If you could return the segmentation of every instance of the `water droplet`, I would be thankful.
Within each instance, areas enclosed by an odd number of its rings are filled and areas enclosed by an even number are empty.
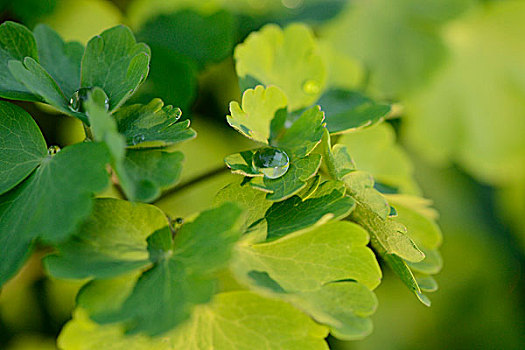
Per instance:
[[[266,177],[271,179],[275,179],[280,177],[284,175],[287,171],[289,167],[289,158],[287,154],[282,150],[277,148],[269,148],[262,148],[257,150],[253,156],[252,164],[255,169],[262,173]]]
[[[175,219],[174,222],[174,223],[178,225],[182,225],[184,223],[184,219],[181,217],[179,217]]]
[[[56,145],[53,145],[48,148],[48,154],[50,155],[54,155],[58,153],[61,149],[60,147]]]
[[[317,81],[313,80],[308,80],[304,82],[303,87],[304,92],[307,94],[313,95],[319,93],[320,91],[320,85]]]
[[[84,103],[88,100],[89,95],[93,88],[88,88],[84,87],[79,89],[80,90],[75,91],[70,99],[69,104],[70,109],[76,112],[86,113]],[[107,95],[104,100],[104,106],[107,111],[109,108],[109,100]]]
[[[145,141],[145,135],[141,134],[136,134],[138,135],[133,136],[132,140],[132,144],[135,145],[139,144]]]

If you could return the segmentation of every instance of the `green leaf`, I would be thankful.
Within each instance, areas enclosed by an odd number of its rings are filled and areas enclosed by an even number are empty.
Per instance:
[[[172,240],[170,231],[167,227],[148,238],[150,258],[154,264],[152,268],[142,274],[132,292],[119,310],[90,316],[101,323],[125,322],[127,331],[131,333],[144,332],[150,335],[156,335],[166,332],[189,318],[193,307],[211,300],[215,287],[214,272],[228,264],[231,249],[240,236],[238,224],[242,209],[231,203],[225,203],[219,207],[203,212],[193,221],[183,225]]]
[[[161,338],[150,338],[142,335],[124,336],[121,326],[100,326],[90,321],[82,309],[76,311],[73,319],[64,328],[58,340],[59,346],[66,350],[72,350],[80,347],[91,348],[105,348],[110,347],[115,350],[165,350],[174,349],[197,350],[205,349],[226,350],[236,349],[253,350],[279,349],[286,350],[329,350],[324,339],[327,335],[327,328],[316,323],[303,313],[284,301],[266,298],[246,290],[217,294],[210,305],[197,306],[190,321]]]
[[[240,278],[246,280],[249,271],[258,271],[265,272],[285,290],[290,292],[299,291],[315,290],[327,283],[337,281],[352,279],[372,289],[376,288],[380,284],[381,274],[379,266],[372,251],[366,246],[369,241],[369,234],[357,224],[345,221],[336,221],[291,234],[278,240],[250,245],[239,245],[236,257],[233,263],[233,269]]]
[[[136,104],[122,108],[115,112],[114,116],[116,120],[119,133],[125,136],[127,146],[154,147],[167,146],[193,138],[197,135],[189,126],[191,121],[187,120],[181,122],[177,122],[181,116],[181,110],[170,106],[165,106],[161,99],[154,99],[149,104],[145,105]]]
[[[88,43],[82,60],[81,71],[81,87],[98,87],[102,88],[109,98],[109,106],[111,112],[122,104],[133,94],[138,87],[146,78],[148,74],[150,57],[150,49],[144,44],[137,44],[131,30],[124,26],[120,25],[104,31],[102,34],[91,39]]]
[[[0,195],[10,190],[26,178],[40,163],[47,154],[47,149],[45,141],[37,125],[29,114],[19,107],[4,101],[0,101]]]
[[[42,66],[56,82],[68,101],[75,91],[79,89],[80,85],[80,78],[81,62],[84,51],[83,45],[77,42],[71,42],[65,43],[59,35],[52,29],[46,25],[40,24],[34,28],[34,35],[38,50],[39,62]]]
[[[331,134],[337,134],[352,131],[378,123],[383,120],[390,110],[390,105],[375,103],[374,101],[358,92],[338,89],[332,89],[323,94],[317,103],[320,105],[326,116],[326,125]]]
[[[360,170],[366,171],[372,174],[376,182],[389,186],[402,193],[419,194],[420,191],[413,175],[413,166],[408,155],[401,145],[397,144],[395,132],[392,126],[387,123],[380,123],[372,127],[345,134],[340,137],[338,142],[351,150],[352,156]]]
[[[82,224],[74,235],[65,242],[57,245],[58,253],[45,258],[44,263],[48,272],[55,277],[69,279],[98,278],[109,278],[131,271],[143,268],[151,264],[148,252],[146,239],[154,232],[166,226],[168,222],[164,214],[154,206],[114,199],[96,199],[92,214]]]
[[[23,261],[23,249],[27,249],[33,240],[37,238],[46,242],[56,243],[65,239],[74,232],[80,222],[90,214],[92,207],[92,200],[93,194],[104,189],[108,183],[108,175],[106,171],[106,164],[109,160],[106,147],[97,143],[84,143],[67,147],[53,156],[45,157],[38,168],[21,184],[11,191],[0,196],[0,254],[4,262],[0,265],[0,285],[12,276]]]
[[[13,76],[8,68],[8,61],[14,61],[22,62],[26,56],[38,60],[37,46],[33,34],[23,25],[10,21],[6,21],[0,25],[0,97],[19,100],[40,101],[39,97],[35,95]]]
[[[185,56],[198,63],[200,69],[204,68],[207,64],[220,62],[231,54],[235,40],[235,21],[233,16],[230,12],[222,10],[216,12],[209,15],[205,15],[191,10],[183,10],[166,15],[161,15],[147,22],[136,36],[141,40],[153,46],[159,46],[169,49],[172,54],[177,54]],[[171,33],[167,37],[165,33]]]
[[[268,24],[257,32],[252,32],[244,42],[236,47],[234,56],[236,61],[236,67],[237,73],[241,80],[250,78],[255,79],[262,84],[267,86],[274,85],[283,90],[288,100],[289,109],[293,111],[309,106],[315,103],[325,87],[327,74],[322,57],[318,53],[317,43],[311,31],[307,26],[300,24],[291,24],[283,30],[274,24]]]
[[[381,271],[373,253],[367,246],[369,238],[367,232],[356,224],[348,222],[334,222],[308,230],[300,231],[273,242],[249,245],[245,244],[239,246],[233,268],[239,279],[257,290],[271,291],[274,296],[288,301],[308,313],[319,322],[330,326],[333,335],[346,340],[362,338],[371,332],[372,324],[368,318],[377,308],[377,300],[371,291],[380,283]]]
[[[224,160],[225,164],[232,170],[232,173],[250,177],[259,176],[264,176],[260,171],[253,166],[253,159],[254,155],[257,150],[250,150],[244,151],[227,156]]]
[[[291,125],[280,130],[272,130],[271,134],[275,133],[275,137],[272,137],[270,145],[284,149],[290,155],[297,158],[302,158],[310,154],[315,147],[320,143],[324,130],[324,113],[321,111],[319,106],[315,106],[303,112],[295,121],[291,122]]]
[[[321,164],[321,156],[318,154],[312,154],[304,158],[298,159],[293,159],[290,163],[288,171],[282,176],[276,179],[270,179],[266,177],[255,177],[250,181],[250,185],[253,187],[268,193],[266,197],[268,200],[277,201],[283,200],[289,198],[307,186],[307,181],[315,175]]]
[[[287,106],[287,99],[283,92],[278,87],[272,86],[266,88],[260,85],[252,89],[248,89],[243,93],[242,102],[242,107],[235,101],[230,103],[230,115],[227,116],[227,120],[230,125],[245,136],[259,142],[267,144],[270,136],[270,125],[275,114],[278,110]]]
[[[358,170],[355,170],[343,176],[342,179],[349,190],[349,194],[359,202],[364,203],[370,211],[381,219],[386,219],[390,212],[390,206],[384,196],[374,188],[374,180],[370,173]]]
[[[275,239],[300,230],[313,226],[321,225],[330,220],[337,220],[345,217],[349,215],[355,205],[355,201],[349,197],[345,195],[345,188],[343,183],[332,181],[326,181],[307,199],[303,199],[298,196],[294,196],[284,201],[274,203],[265,213],[265,217],[268,224],[268,239]]]

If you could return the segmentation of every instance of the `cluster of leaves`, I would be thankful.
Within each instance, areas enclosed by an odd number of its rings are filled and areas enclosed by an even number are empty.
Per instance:
[[[66,43],[48,27],[38,25],[33,32],[10,21],[0,27],[0,97],[43,102],[84,122],[87,141],[58,151],[48,147],[32,118],[18,106],[0,101],[0,175],[0,285],[15,274],[37,242],[54,246],[54,252],[43,259],[47,273],[58,278],[88,280],[77,296],[77,308],[58,340],[63,349],[93,348],[138,349],[234,349],[327,349],[324,339],[329,333],[342,340],[360,339],[372,332],[371,316],[378,305],[373,290],[380,284],[382,275],[377,254],[425,304],[431,303],[423,293],[438,289],[432,276],[442,268],[438,249],[442,238],[428,201],[419,197],[406,158],[385,121],[391,106],[375,102],[360,92],[336,85],[329,61],[321,51],[321,45],[307,26],[293,23],[284,29],[270,24],[249,35],[235,50],[236,69],[243,92],[241,103],[231,102],[228,124],[255,143],[255,148],[225,157],[226,165],[244,178],[223,188],[216,196],[214,207],[179,222],[170,220],[158,207],[143,203],[155,200],[163,189],[173,186],[179,177],[183,156],[170,146],[196,136],[188,121],[177,122],[181,112],[155,99],[145,105],[122,105],[147,78],[150,53],[148,46],[137,44],[130,30],[121,26],[109,29],[83,47],[77,43]],[[94,197],[106,187],[110,176],[130,201]],[[347,150],[355,151],[356,164]],[[191,48],[179,48],[191,56]]]

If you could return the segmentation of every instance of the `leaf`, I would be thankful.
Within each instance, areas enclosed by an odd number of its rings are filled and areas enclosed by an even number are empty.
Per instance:
[[[244,151],[227,156],[224,160],[225,164],[232,170],[232,173],[250,177],[259,176],[263,176],[263,174],[259,172],[260,171],[253,166],[253,159],[254,155],[257,150],[250,150]]]
[[[0,101],[0,195],[10,190],[26,178],[40,163],[47,155],[47,149],[45,141],[37,125],[29,114],[19,107],[4,101]]]
[[[144,202],[151,202],[160,196],[162,190],[171,188],[178,182],[182,169],[182,163],[184,159],[184,155],[180,152],[168,152],[160,150],[128,150],[123,163],[123,168],[132,183],[138,184],[135,193],[135,199]]]
[[[291,292],[315,290],[327,283],[337,281],[352,279],[372,289],[376,288],[380,284],[381,274],[379,266],[372,251],[366,246],[369,241],[369,235],[363,228],[356,224],[344,221],[335,221],[306,230],[299,231],[277,240],[250,245],[239,245],[233,268],[237,276],[245,280],[247,274],[251,271],[258,271],[265,272],[285,290]]]
[[[384,119],[390,110],[390,106],[386,104],[382,104],[376,103],[369,98],[358,92],[339,89],[332,89],[323,94],[317,103],[320,105],[326,116],[326,125],[330,133],[335,134],[343,133],[360,129],[378,123]]]
[[[309,230],[300,231],[273,242],[239,246],[233,268],[238,278],[257,290],[271,291],[274,297],[278,297],[288,301],[309,314],[319,322],[330,326],[333,335],[345,339],[359,339],[371,332],[371,321],[367,318],[376,310],[377,300],[371,291],[380,283],[381,271],[373,253],[366,245],[369,239],[367,232],[356,224],[342,221],[329,223]]]
[[[206,15],[188,9],[184,9],[167,15],[161,15],[145,23],[137,35],[139,39],[153,46],[159,46],[170,50],[171,54],[177,54],[185,56],[196,62],[201,69],[211,63],[217,63],[230,56],[235,42],[235,20],[233,16],[230,12],[222,10]],[[171,33],[168,37],[164,33]]]
[[[401,145],[397,144],[395,132],[392,126],[387,123],[381,123],[371,127],[342,135],[337,142],[351,150],[352,156],[360,170],[366,171],[372,174],[376,182],[393,188],[397,191],[402,193],[419,194],[420,190],[414,178],[414,171],[413,166],[408,155]]]
[[[271,179],[264,177],[258,177],[254,178],[250,181],[250,185],[253,187],[268,193],[266,197],[268,200],[277,201],[283,200],[289,198],[298,192],[306,186],[308,180],[315,175],[320,166],[321,160],[321,156],[318,154],[312,154],[312,155],[299,159],[291,161],[288,171],[282,176],[276,179]]]
[[[109,98],[109,108],[111,112],[122,104],[133,94],[138,87],[146,78],[148,74],[150,57],[150,50],[146,45],[141,43],[137,44],[131,30],[124,26],[120,25],[104,31],[101,35],[92,38],[88,43],[82,60],[81,71],[81,87],[91,88],[92,87],[98,87],[102,88]]]
[[[181,122],[177,122],[181,116],[181,110],[170,106],[165,106],[161,99],[153,99],[149,104],[143,105],[138,104],[120,108],[114,115],[119,133],[125,137],[127,146],[155,147],[168,146],[196,137],[196,132],[189,127],[191,121],[187,120]]]
[[[374,188],[374,179],[370,174],[359,170],[355,170],[343,176],[342,179],[349,190],[349,194],[358,201],[364,203],[370,211],[381,219],[386,219],[390,212],[390,206],[384,196]]]
[[[57,246],[58,253],[45,257],[44,262],[47,271],[54,277],[68,279],[99,278],[108,278],[146,267],[151,264],[148,253],[146,239],[154,232],[166,226],[168,222],[164,214],[154,206],[107,198],[96,199],[92,214],[81,225],[75,234],[66,241]]]
[[[151,260],[154,264],[152,268],[142,274],[133,290],[120,309],[110,312],[91,315],[97,322],[105,323],[124,322],[129,333],[143,332],[153,336],[166,332],[189,318],[193,307],[211,300],[215,289],[215,280],[212,274],[228,263],[231,249],[240,236],[238,224],[242,209],[231,203],[225,203],[219,207],[203,212],[193,221],[183,225],[172,240],[170,230],[166,228],[151,236],[148,241]]]
[[[277,135],[271,139],[270,145],[284,149],[290,155],[297,158],[302,158],[310,154],[315,147],[320,143],[325,127],[324,121],[325,117],[319,106],[315,106],[303,112],[295,121],[291,122],[290,126],[278,131],[274,130],[271,131]]]
[[[15,79],[8,68],[8,61],[14,61],[22,62],[26,56],[38,60],[38,55],[36,43],[33,34],[23,25],[10,21],[6,21],[0,25],[0,97],[10,99],[34,101],[40,101],[40,98],[27,89],[22,83]]]
[[[287,26],[284,30],[273,24],[268,24],[257,32],[252,32],[245,41],[236,47],[234,55],[237,73],[241,80],[249,79],[253,79],[266,86],[274,85],[282,89],[288,100],[289,109],[293,111],[309,106],[316,102],[325,87],[327,74],[322,57],[319,55],[316,41],[311,31],[307,26],[300,24],[294,24]]]
[[[106,164],[109,160],[106,147],[97,143],[84,143],[66,147],[55,155],[44,158],[39,166],[26,180],[11,191],[0,196],[0,255],[3,261],[0,267],[0,285],[12,276],[23,261],[23,253],[36,238],[45,242],[56,243],[65,239],[74,232],[80,222],[90,214],[92,207],[92,198],[93,194],[103,190],[108,184],[108,175],[106,171]]]
[[[42,66],[56,82],[68,101],[75,91],[79,89],[80,85],[80,69],[82,57],[84,53],[84,49],[83,45],[77,42],[64,42],[60,36],[52,29],[46,25],[40,24],[34,28],[34,35],[38,50],[39,62]]]
[[[115,350],[137,350],[152,349],[159,350],[178,349],[197,350],[208,348],[219,350],[241,349],[246,350],[261,350],[277,348],[284,350],[328,350],[328,346],[324,340],[327,335],[327,329],[313,321],[306,315],[284,301],[268,299],[246,290],[217,294],[210,305],[197,306],[191,320],[162,338],[151,338],[140,335],[124,336],[121,326],[99,326],[90,321],[81,308],[76,311],[73,319],[64,328],[58,340],[59,346],[66,350],[110,347]],[[202,329],[209,330],[202,333]],[[276,318],[277,313],[280,317]]]
[[[333,181],[324,181],[318,188],[308,199],[302,199],[296,195],[284,201],[273,203],[271,207],[265,212],[265,218],[268,224],[268,239],[275,239],[308,227],[321,225],[330,220],[337,220],[348,216],[356,204],[353,199],[344,195],[345,191],[344,184]]]
[[[259,142],[267,144],[270,136],[270,124],[276,112],[287,105],[287,100],[285,95],[279,88],[272,86],[265,88],[259,85],[253,89],[249,89],[244,91],[242,99],[242,107],[235,101],[230,103],[230,115],[227,116],[227,120],[230,125],[245,136]]]

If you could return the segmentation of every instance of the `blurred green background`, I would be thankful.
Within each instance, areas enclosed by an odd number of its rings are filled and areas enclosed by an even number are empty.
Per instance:
[[[338,67],[353,67],[355,79],[340,84],[364,91],[375,98],[395,103],[399,119],[391,120],[400,142],[408,151],[414,165],[414,172],[425,197],[434,199],[445,238],[443,247],[444,269],[437,277],[441,289],[433,295],[431,308],[423,307],[387,269],[377,293],[381,305],[373,318],[376,331],[365,340],[347,343],[329,339],[333,349],[525,349],[525,281],[523,277],[525,248],[525,2],[505,0],[192,0],[0,0],[0,21],[15,20],[31,27],[40,22],[49,24],[66,39],[86,43],[89,38],[118,23],[129,25],[140,40],[151,46],[153,52],[150,76],[133,100],[143,102],[156,97],[181,108],[199,134],[197,139],[181,146],[187,157],[182,182],[193,184],[162,200],[158,205],[171,215],[184,216],[211,205],[214,192],[234,178],[225,170],[212,178],[195,182],[204,174],[220,169],[223,157],[245,147],[244,141],[225,125],[228,103],[240,97],[232,59],[233,48],[252,31],[267,23],[285,24],[300,21],[310,24],[320,39],[332,47],[326,54],[334,61],[335,79]],[[80,284],[49,279],[42,273],[39,261],[44,252],[38,252],[20,274],[6,286],[0,295],[0,349],[55,349],[54,340],[69,316]],[[35,117],[49,143],[63,146],[82,140],[82,127],[74,120],[38,105],[20,104]]]

